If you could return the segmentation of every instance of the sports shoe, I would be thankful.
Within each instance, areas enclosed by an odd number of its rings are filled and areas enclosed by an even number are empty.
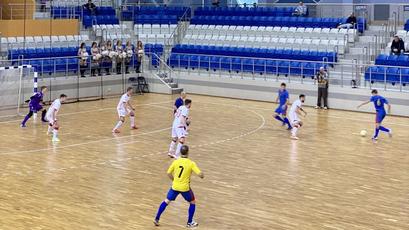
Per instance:
[[[23,128],[28,127],[24,124],[20,124],[20,127]]]
[[[389,130],[388,134],[391,139],[392,136],[392,129],[389,129]]]
[[[168,155],[170,158],[174,158],[177,157],[173,154],[169,152]]]
[[[132,126],[131,129],[133,130],[137,130],[139,128],[135,126]]]
[[[299,140],[300,139],[296,136],[293,136],[292,134],[291,139],[295,140]]]
[[[160,221],[155,219],[153,223],[154,223],[155,226],[160,226],[159,222]]]
[[[121,132],[117,129],[115,129],[111,132],[114,133],[119,133]]]
[[[52,142],[60,142],[60,139],[58,138],[54,138],[53,137]]]
[[[324,106],[326,107],[323,107],[324,110],[328,110],[328,107]]]
[[[313,107],[316,109],[320,109],[320,107],[318,106]]]
[[[190,223],[188,223],[186,227],[189,228],[193,228],[198,226],[199,224],[197,222],[193,221]]]

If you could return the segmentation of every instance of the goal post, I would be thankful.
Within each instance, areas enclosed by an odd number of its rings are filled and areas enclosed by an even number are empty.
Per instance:
[[[12,66],[0,67],[0,98],[1,96],[0,105],[1,108],[17,108],[17,115],[21,115],[21,109],[26,99],[29,99],[32,95],[38,91],[38,73],[35,67],[31,65],[22,65],[18,66]]]

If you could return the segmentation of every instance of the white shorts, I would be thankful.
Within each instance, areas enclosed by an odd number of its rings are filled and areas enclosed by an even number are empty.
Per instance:
[[[172,138],[182,138],[186,137],[188,133],[187,132],[185,128],[173,127],[172,128]]]
[[[300,122],[300,119],[299,119],[297,114],[293,113],[294,114],[290,113],[288,117],[289,117],[289,122],[290,120],[291,125],[293,125]]]
[[[130,113],[131,112],[127,109],[117,109],[118,115],[120,117],[124,117]]]

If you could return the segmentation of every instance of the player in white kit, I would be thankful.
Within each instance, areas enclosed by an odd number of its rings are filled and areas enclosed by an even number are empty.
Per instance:
[[[135,115],[134,111],[135,111],[134,107],[130,104],[130,100],[133,92],[133,88],[132,87],[128,87],[126,93],[122,95],[118,104],[117,109],[119,120],[118,122],[112,131],[114,133],[120,133],[119,129],[123,124],[125,121],[125,116],[128,115],[130,116],[131,125],[131,129],[138,129],[135,125]]]
[[[172,142],[171,142],[169,150],[168,155],[169,156],[173,158],[179,158],[180,156],[180,151],[185,142],[185,139],[188,133],[187,132],[187,126],[189,125],[190,121],[188,120],[189,112],[192,102],[190,99],[185,99],[184,105],[180,106],[176,111],[174,116],[175,116],[172,126]]]
[[[57,116],[62,104],[67,98],[68,97],[64,94],[61,94],[59,99],[54,100],[53,102],[47,111],[46,115],[46,119],[49,123],[47,134],[48,135],[52,132],[53,134],[52,142],[56,142],[60,141],[58,137],[59,123],[58,125],[57,119],[58,121]]]
[[[304,118],[307,114],[308,113],[304,110],[303,110],[302,106],[305,100],[305,95],[301,94],[299,97],[299,99],[294,102],[293,103],[290,109],[289,116],[290,122],[292,126],[291,133],[291,138],[296,140],[300,139],[296,136],[298,130],[303,124],[301,120],[298,115],[302,116],[302,111],[304,114]]]

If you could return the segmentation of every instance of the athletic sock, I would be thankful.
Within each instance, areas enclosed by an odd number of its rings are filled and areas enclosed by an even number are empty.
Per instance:
[[[51,125],[48,126],[48,131],[47,132],[49,133],[53,131],[53,129]]]
[[[114,128],[114,130],[116,130],[120,128],[123,124],[123,121],[120,120],[120,122],[119,120],[117,124]]]
[[[292,127],[287,117],[284,118],[284,123],[287,124],[289,129],[293,128]]]
[[[181,148],[183,145],[183,144],[179,142],[177,145],[176,151],[175,155],[177,159],[178,158],[180,157]]]
[[[47,120],[45,118],[47,110],[46,112],[45,108],[42,112],[41,120],[45,122]]]
[[[298,129],[297,127],[292,127],[291,134],[292,132],[292,136],[296,136]]]
[[[195,211],[195,209],[196,205],[194,204],[190,204],[188,212],[189,216],[188,214],[188,224],[191,223],[192,223]]]
[[[58,137],[58,130],[57,129],[53,129],[53,139],[59,138]]]
[[[134,127],[135,125],[135,116],[130,116],[131,127]]]
[[[374,139],[376,139],[378,137],[380,129],[378,128],[376,128],[375,131],[373,138]]]
[[[159,221],[161,215],[165,210],[168,205],[164,200],[159,207],[155,220]]]
[[[285,122],[279,115],[275,115],[274,119],[275,117],[275,119],[284,123]]]
[[[23,125],[27,124],[26,123],[30,118],[30,117],[34,114],[30,111],[25,117],[21,124]]]
[[[176,142],[172,141],[169,148],[169,153],[175,153],[176,149],[175,150],[176,146]]]
[[[391,130],[382,126],[381,126],[379,127],[380,131],[387,132],[389,133],[390,131]]]

